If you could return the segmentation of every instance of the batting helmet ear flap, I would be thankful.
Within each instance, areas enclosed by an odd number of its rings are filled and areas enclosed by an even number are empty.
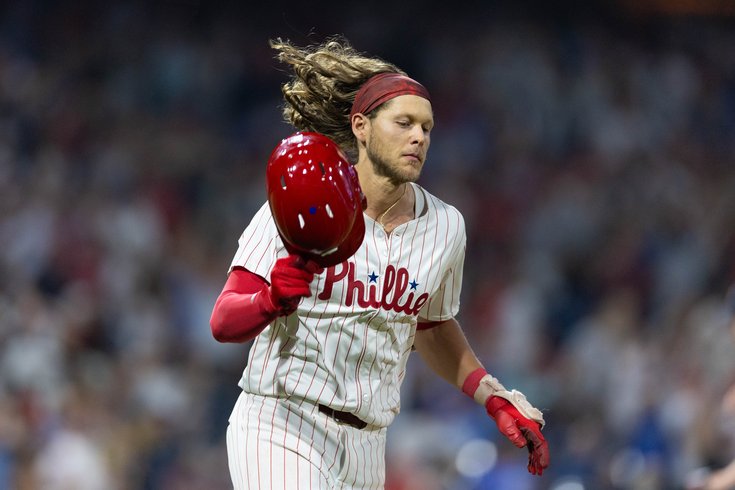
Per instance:
[[[337,144],[325,135],[308,132],[298,132],[281,141],[271,153],[266,171],[266,184],[269,204],[279,235],[288,251],[313,260],[323,267],[329,267],[342,262],[353,255],[362,242],[365,230],[363,213],[366,203],[355,169]]]

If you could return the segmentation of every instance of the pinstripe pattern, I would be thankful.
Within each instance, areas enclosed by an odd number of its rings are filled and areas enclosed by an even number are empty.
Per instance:
[[[227,434],[227,444],[230,474],[235,490],[319,490],[323,489],[378,490],[384,488],[384,461],[386,428],[368,428],[361,430],[339,423],[319,412],[314,404],[306,402],[296,403],[292,400],[254,395],[242,392],[231,414]]]
[[[311,297],[303,300],[294,314],[276,319],[254,340],[240,385],[248,397],[247,410],[238,404],[232,414],[243,434],[230,427],[228,438],[233,481],[242,481],[242,488],[264,488],[263,478],[280,489],[284,464],[297,468],[299,486],[309,479],[314,488],[344,488],[381,488],[384,477],[384,439],[368,435],[389,425],[400,409],[400,390],[419,318],[428,321],[448,320],[458,312],[466,239],[463,218],[456,210],[414,184],[417,217],[386,235],[381,227],[366,215],[366,238],[353,257],[314,278]],[[287,255],[265,202],[241,237],[232,266],[242,266],[268,279],[275,260]],[[304,416],[305,409],[319,403],[355,414],[370,425],[363,432],[326,418],[332,429],[325,428],[323,414]],[[316,472],[297,455],[304,455],[304,461],[318,461],[320,470]],[[338,478],[325,487],[319,477]],[[283,455],[284,447],[295,452]],[[277,408],[285,405],[292,408],[284,411]]]

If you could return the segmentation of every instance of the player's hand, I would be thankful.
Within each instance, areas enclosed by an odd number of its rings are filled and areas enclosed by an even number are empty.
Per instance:
[[[488,413],[495,421],[501,433],[507,437],[518,448],[528,447],[529,456],[528,471],[534,475],[542,475],[543,471],[549,464],[549,451],[548,444],[542,434],[538,423],[523,416],[508,400],[495,396],[490,396],[487,400],[485,406]]]
[[[277,260],[271,272],[271,284],[269,290],[269,300],[279,315],[288,315],[294,312],[302,298],[311,296],[310,284],[316,274],[323,272],[323,268],[312,261],[307,261],[297,255],[292,254],[286,257]]]

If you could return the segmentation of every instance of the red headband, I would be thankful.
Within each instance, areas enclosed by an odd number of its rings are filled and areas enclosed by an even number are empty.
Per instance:
[[[407,76],[396,73],[381,73],[372,77],[365,82],[358,91],[355,97],[350,114],[350,120],[355,113],[367,114],[382,104],[398,96],[405,95],[416,95],[424,98],[430,100],[429,94],[426,88],[418,82]]]

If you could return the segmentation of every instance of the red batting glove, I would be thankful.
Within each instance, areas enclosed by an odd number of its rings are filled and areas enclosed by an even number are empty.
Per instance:
[[[496,423],[501,433],[505,436],[517,447],[527,447],[529,452],[528,470],[531,474],[541,476],[543,472],[549,465],[549,451],[548,444],[541,433],[541,427],[539,423],[525,416],[509,401],[499,396],[495,396],[490,393],[478,391],[481,381],[489,376],[484,369],[478,368],[467,376],[462,387],[463,392],[485,406],[487,412]],[[496,379],[492,378],[495,393],[505,393],[510,394]],[[523,396],[523,403],[528,403]]]
[[[485,405],[487,412],[495,421],[501,433],[507,437],[517,448],[527,447],[529,454],[528,470],[531,474],[542,476],[543,470],[549,466],[549,451],[548,444],[542,434],[538,423],[523,416],[508,400],[495,396],[490,396]]]
[[[306,261],[301,257],[293,254],[277,260],[271,272],[271,284],[268,290],[268,299],[279,316],[291,314],[295,311],[302,297],[311,297],[310,285],[315,273],[322,273],[324,269],[312,261]]]

